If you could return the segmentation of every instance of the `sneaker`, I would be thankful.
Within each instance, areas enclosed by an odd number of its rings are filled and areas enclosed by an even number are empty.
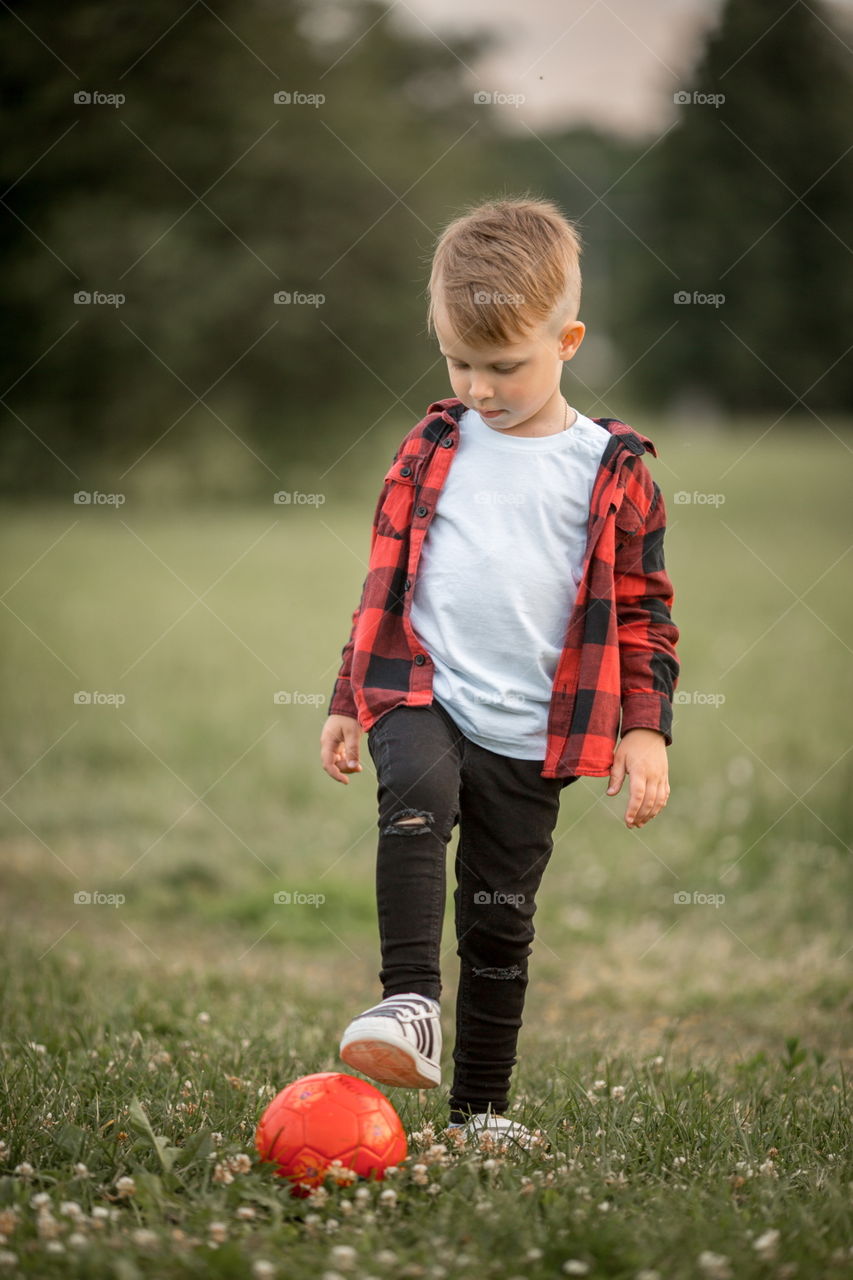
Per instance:
[[[450,1131],[461,1129],[466,1137],[479,1140],[486,1134],[498,1142],[511,1140],[526,1148],[534,1144],[535,1135],[523,1125],[516,1121],[511,1121],[502,1115],[487,1112],[474,1115],[466,1122],[453,1122],[446,1127]]]
[[[340,1042],[340,1057],[346,1063],[379,1083],[410,1088],[435,1088],[442,1082],[440,1062],[442,1043],[439,1001],[414,993],[389,997],[357,1016],[347,1027]]]

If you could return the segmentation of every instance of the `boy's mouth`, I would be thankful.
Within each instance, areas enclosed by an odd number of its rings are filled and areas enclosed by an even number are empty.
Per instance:
[[[480,415],[485,418],[492,418],[500,415],[506,411],[502,410],[493,410],[489,411],[479,410]]]

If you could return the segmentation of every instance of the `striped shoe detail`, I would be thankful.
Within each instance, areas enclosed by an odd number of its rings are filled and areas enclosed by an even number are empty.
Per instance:
[[[441,1030],[439,1003],[414,993],[390,997],[358,1015],[348,1026],[341,1041],[340,1054],[342,1060],[380,1083],[415,1088],[432,1088],[440,1084]]]

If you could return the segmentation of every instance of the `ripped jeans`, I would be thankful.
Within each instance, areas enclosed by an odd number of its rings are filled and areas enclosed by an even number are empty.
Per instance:
[[[528,980],[536,893],[553,848],[552,835],[558,816],[561,790],[576,778],[548,779],[541,777],[542,762],[495,754],[466,738],[444,707],[435,700],[427,707],[398,706],[385,713],[367,733],[368,746],[377,773],[379,820],[376,886],[382,965],[379,975],[385,997],[410,991],[438,999],[441,993],[440,950],[446,898],[446,850],[454,825],[460,824],[455,864],[455,928],[460,964],[450,1122],[461,1121],[474,1112],[505,1112]]]

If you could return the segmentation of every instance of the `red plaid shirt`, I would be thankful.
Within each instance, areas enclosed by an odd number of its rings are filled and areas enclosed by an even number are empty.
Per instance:
[[[638,726],[658,730],[671,745],[672,697],[680,673],[675,647],[680,634],[670,615],[674,592],[664,564],[665,509],[663,495],[640,456],[646,451],[658,456],[651,441],[618,419],[592,419],[611,433],[593,485],[583,572],[552,685],[542,777],[606,776],[610,771],[621,721],[621,735]],[[424,418],[405,436],[386,475],[373,520],[368,571],[330,700],[329,713],[355,717],[365,731],[396,705],[425,706],[433,702],[433,663],[410,622],[410,609],[422,546],[459,441],[459,419],[466,407],[456,398],[431,403]]]

